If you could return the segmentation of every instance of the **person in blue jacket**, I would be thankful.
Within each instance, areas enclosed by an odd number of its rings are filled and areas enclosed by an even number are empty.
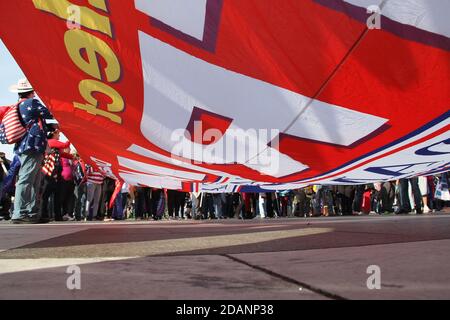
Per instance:
[[[45,129],[45,119],[54,119],[49,110],[36,99],[34,89],[26,79],[22,79],[15,85],[10,88],[10,91],[18,93],[20,101],[19,106],[19,112],[24,125],[28,129],[21,141],[17,143],[14,148],[14,152],[19,158],[21,165],[18,174],[18,178],[16,185],[12,222],[17,224],[28,223],[40,223],[40,189],[42,176],[41,169],[45,151],[47,147],[47,139]]]

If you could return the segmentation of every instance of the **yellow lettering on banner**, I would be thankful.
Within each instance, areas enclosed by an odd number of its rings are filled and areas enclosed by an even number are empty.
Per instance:
[[[109,46],[102,40],[88,33],[81,30],[74,29],[66,32],[64,38],[66,48],[72,60],[81,70],[95,78],[101,81],[101,75],[99,63],[97,58],[97,54],[104,58],[107,64],[105,71],[106,76],[108,81],[111,82],[117,81],[120,77],[120,64],[115,54]],[[86,50],[87,60],[82,57],[81,52],[82,49]]]
[[[89,2],[90,4],[98,9],[102,10],[106,12],[108,12],[107,7],[105,1],[106,0],[89,0]]]
[[[75,108],[81,109],[95,115],[99,115],[107,118],[114,122],[121,124],[122,122],[121,117],[113,113],[122,112],[124,109],[124,103],[123,99],[117,91],[109,86],[103,83],[96,80],[87,79],[89,80],[82,80],[79,85],[79,90],[82,96],[89,104],[74,103]],[[112,99],[112,103],[108,104],[107,107],[108,111],[103,110],[97,108],[98,102],[92,95],[95,91],[103,94],[107,96]]]
[[[80,9],[80,21],[77,21],[80,25],[92,30],[98,31],[107,35],[112,38],[112,30],[109,18],[98,13],[93,10],[83,6],[78,6]],[[70,10],[70,6],[76,6],[67,0],[33,0],[34,5],[37,9],[51,13],[64,20],[69,20],[71,16]],[[94,6],[107,12],[105,2],[102,0],[90,0],[89,2]]]

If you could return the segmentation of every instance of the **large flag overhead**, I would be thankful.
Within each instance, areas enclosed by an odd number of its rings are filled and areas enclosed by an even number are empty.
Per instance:
[[[63,131],[85,159],[115,177],[133,184],[197,191],[257,191],[290,189],[312,184],[349,184],[389,180],[449,170],[450,154],[450,37],[450,0],[84,0],[21,0],[0,2],[0,36],[45,103],[60,123]]]

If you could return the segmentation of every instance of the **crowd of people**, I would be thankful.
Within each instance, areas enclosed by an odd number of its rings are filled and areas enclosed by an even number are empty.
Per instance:
[[[254,218],[297,217],[375,214],[405,214],[413,212],[417,214],[428,214],[434,211],[440,211],[449,205],[448,174],[444,173],[435,176],[417,177],[388,182],[363,185],[343,185],[335,186],[319,185],[309,186],[301,189],[264,193],[200,193],[131,186],[103,175],[93,167],[86,164],[68,142],[60,142],[60,130],[49,110],[36,99],[32,86],[24,78],[12,89],[19,94],[18,108],[26,131],[22,139],[15,144],[13,160],[6,159],[5,154],[0,154],[0,183],[0,219],[5,220],[11,219],[13,223],[46,223],[50,221],[85,221],[99,220],[104,221],[134,219],[140,220],[151,219],[218,219],[233,218],[250,219]]]
[[[74,151],[70,154],[62,151],[60,159],[61,167],[58,174],[54,176],[45,175],[41,187],[39,215],[41,222],[53,221],[89,221],[96,220],[105,221],[133,219],[137,220],[184,219],[224,219],[237,218],[241,219],[291,217],[338,216],[371,214],[428,214],[442,210],[450,204],[445,197],[436,197],[442,185],[448,185],[448,177],[446,173],[434,176],[412,178],[389,182],[360,185],[341,185],[337,186],[315,185],[299,189],[280,192],[260,193],[219,193],[185,192],[123,184],[105,176],[84,163]],[[7,220],[11,215],[13,204],[12,198],[15,193],[8,172],[17,171],[15,164],[0,154],[2,166],[2,195],[0,203],[0,217]],[[67,148],[67,143],[58,142],[53,132],[53,138],[48,140],[52,147]]]

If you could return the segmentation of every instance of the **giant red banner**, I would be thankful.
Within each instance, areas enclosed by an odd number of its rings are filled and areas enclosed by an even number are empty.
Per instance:
[[[348,184],[388,180],[448,170],[450,157],[449,111],[450,95],[450,23],[446,16],[450,9],[450,1],[400,0],[383,1],[351,0],[150,0],[21,0],[0,2],[0,36],[45,103],[60,123],[63,131],[84,158],[114,177],[136,184],[175,189],[215,191],[258,191],[294,188],[310,184]]]

